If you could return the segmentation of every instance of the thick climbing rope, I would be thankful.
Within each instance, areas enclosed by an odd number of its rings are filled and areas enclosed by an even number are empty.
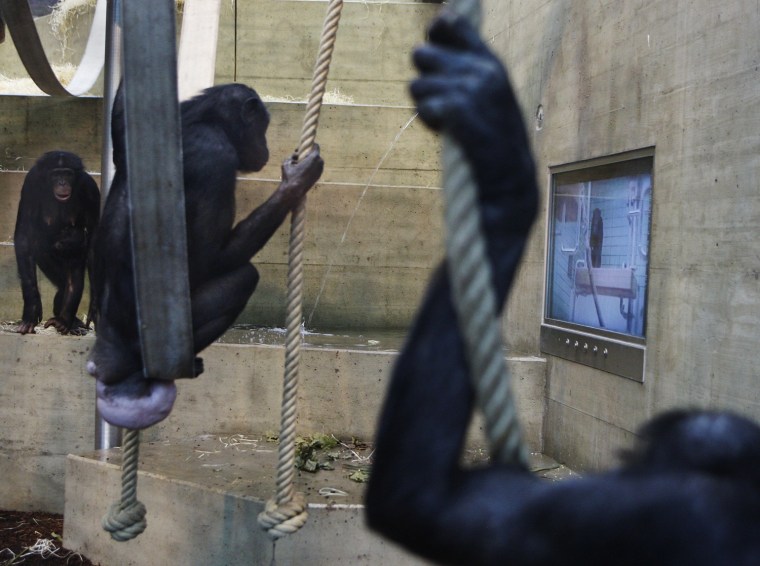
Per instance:
[[[147,523],[145,518],[146,510],[144,504],[137,500],[136,493],[139,449],[139,440],[140,432],[136,430],[127,430],[124,435],[122,473],[122,489],[121,500],[114,503],[102,521],[103,528],[110,533],[113,539],[120,542],[127,541],[139,535],[145,530]]]
[[[285,360],[278,462],[275,499],[267,502],[265,510],[259,514],[258,520],[260,525],[274,540],[296,531],[305,524],[308,515],[304,495],[295,492],[293,485],[295,454],[296,405],[301,345],[303,286],[303,245],[305,229],[305,211],[306,197],[298,203],[292,214],[289,247],[289,264],[288,268]],[[323,28],[300,140],[296,155],[299,160],[307,155],[313,147],[323,98],[343,4],[343,0],[330,0]]]
[[[173,0],[131,0],[122,4],[124,85],[128,176],[130,180],[129,199],[132,247],[134,262],[138,323],[145,376],[155,379],[172,379],[192,376],[194,356],[187,257],[180,118],[177,89],[175,33],[175,8]],[[128,430],[124,433],[121,501],[112,505],[102,524],[114,540],[125,541],[138,536],[145,528],[145,506],[136,499],[139,444],[139,431]]]
[[[507,463],[528,463],[510,384],[510,377],[505,359],[491,266],[488,260],[478,204],[477,188],[471,168],[461,148],[448,136],[443,137],[443,180],[445,196],[446,246],[447,263],[455,307],[464,338],[468,361],[478,404],[485,418],[487,436],[492,456],[496,461]],[[481,18],[480,2],[476,0],[451,0],[448,8],[467,18],[474,27],[479,27]]]
[[[186,255],[186,233],[182,176],[181,127],[178,103],[177,64],[175,46],[175,7],[173,1],[132,0],[122,5],[124,60],[128,171],[131,179],[130,194],[133,251],[135,266],[142,354],[146,375],[158,380],[192,376],[193,359],[191,310]],[[136,499],[139,446],[139,431],[129,430],[124,433],[121,501],[112,506],[102,525],[116,541],[126,541],[139,535],[145,528],[145,506]],[[219,0],[187,0],[188,19],[183,18],[183,36],[205,37],[197,28],[218,21]],[[204,76],[194,78],[187,93],[213,84],[213,65],[206,63]],[[190,66],[186,56],[181,63]],[[145,115],[153,116],[152,120],[144,120]],[[166,327],[173,329],[171,333],[165,334]],[[143,49],[146,44],[152,45],[150,50]]]

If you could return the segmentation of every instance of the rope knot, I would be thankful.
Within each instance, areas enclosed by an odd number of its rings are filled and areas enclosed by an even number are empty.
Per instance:
[[[147,526],[147,522],[145,518],[146,510],[144,504],[139,501],[135,500],[125,505],[120,501],[112,504],[107,515],[102,519],[102,525],[105,530],[111,533],[112,539],[121,542],[134,538],[143,532]]]
[[[302,527],[306,522],[308,515],[304,494],[296,491],[290,501],[279,505],[273,498],[267,501],[265,509],[258,516],[259,525],[266,530],[272,539],[276,540],[288,534],[292,534]]]

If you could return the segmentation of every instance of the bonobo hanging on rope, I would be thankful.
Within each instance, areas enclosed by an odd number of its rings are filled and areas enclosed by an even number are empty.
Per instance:
[[[459,463],[465,435],[473,411],[474,395],[444,267],[436,273],[395,370],[379,423],[373,468],[366,498],[368,525],[423,557],[447,564],[476,565],[644,564],[741,565],[760,564],[760,428],[750,421],[727,413],[704,411],[670,411],[643,427],[638,446],[626,455],[622,468],[582,479],[551,483],[537,478],[519,465],[492,464],[478,469],[464,469]],[[520,111],[503,68],[465,21],[445,12],[430,27],[430,43],[416,50],[414,60],[422,75],[410,87],[423,120],[436,130],[445,131],[459,142],[474,171],[497,295],[501,306],[509,289],[538,206],[534,167]]]
[[[265,135],[270,119],[264,104],[254,90],[240,83],[210,88],[181,105],[188,260],[195,353],[200,352],[220,336],[235,320],[256,288],[260,276],[250,260],[267,242],[295,205],[318,180],[324,167],[317,146],[297,164],[290,157],[282,164],[282,181],[270,198],[234,227],[236,171],[260,171],[268,161],[269,154]],[[115,175],[96,237],[94,281],[97,338],[87,365],[88,372],[97,378],[97,400],[99,412],[110,424],[136,429],[148,427],[166,417],[171,410],[176,394],[174,382],[154,380],[144,377],[137,324],[128,210],[123,97],[118,93],[113,109],[112,130]],[[196,376],[202,372],[201,359],[196,358]]]
[[[100,194],[96,182],[85,170],[81,159],[75,154],[64,151],[50,151],[41,156],[26,175],[21,192],[14,235],[14,246],[23,299],[22,321],[16,330],[21,334],[34,333],[36,324],[42,320],[42,305],[37,276],[37,267],[57,287],[53,303],[53,317],[45,321],[45,328],[52,326],[62,334],[84,334],[85,325],[76,315],[82,297],[90,247],[100,212]]]

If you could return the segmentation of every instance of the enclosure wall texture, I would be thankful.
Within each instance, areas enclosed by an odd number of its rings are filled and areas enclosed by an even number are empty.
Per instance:
[[[426,2],[354,2],[345,4],[317,137],[326,165],[322,178],[307,200],[304,315],[309,329],[356,329],[370,336],[372,329],[405,329],[412,319],[431,272],[442,256],[442,208],[440,184],[440,141],[420,122],[408,97],[406,84],[413,75],[409,51],[423,38],[426,25],[440,5]],[[63,479],[65,454],[89,451],[94,442],[94,384],[83,368],[94,338],[0,332],[0,423],[5,431],[0,441],[0,476],[8,479],[0,489],[0,508],[63,510]],[[251,84],[266,98],[272,117],[268,133],[271,161],[263,171],[239,178],[237,200],[238,217],[248,213],[274,190],[280,178],[280,163],[297,148],[326,2],[288,0],[222,1],[216,83],[235,81]],[[64,99],[13,91],[26,75],[9,36],[0,47],[0,73],[0,102],[0,322],[18,321],[22,306],[12,237],[20,190],[26,173],[41,154],[56,147],[78,153],[99,183],[103,107],[98,85],[90,98]],[[283,362],[282,347],[216,344],[204,352],[205,376],[180,384],[180,397],[171,417],[145,434],[144,441],[162,442],[211,433],[266,432],[277,429]],[[370,352],[351,349],[307,348],[302,356],[299,419],[302,433],[322,431],[370,439],[396,352]],[[240,322],[279,326],[284,325],[288,229],[287,222],[253,260],[262,275],[259,285]],[[546,365],[542,358],[517,355],[509,359],[518,393],[520,416],[530,451],[541,451]],[[50,57],[58,65],[78,62],[92,15],[85,13],[68,20],[65,50],[44,19],[37,22]],[[54,289],[41,277],[44,316],[51,312]],[[474,421],[470,438],[483,444],[479,420]],[[88,309],[86,295],[79,313]]]
[[[760,223],[760,70],[760,6],[756,0],[648,0],[585,2],[484,1],[484,37],[507,64],[520,99],[536,157],[543,204],[504,321],[511,353],[538,357],[545,270],[546,212],[550,167],[655,146],[645,381],[641,384],[559,359],[548,357],[544,445],[546,453],[581,470],[611,465],[616,450],[631,443],[638,424],[655,413],[672,406],[722,407],[759,417],[760,257],[757,228]],[[441,256],[440,145],[415,117],[404,86],[412,74],[408,55],[437,6],[432,4],[352,2],[346,4],[327,89],[354,103],[325,105],[318,137],[326,163],[325,175],[308,200],[304,312],[313,327],[402,328],[409,324],[431,270]],[[276,186],[280,161],[296,147],[312,66],[325,3],[254,0],[223,4],[216,82],[245,81],[272,98],[270,135],[272,162],[260,175],[241,180],[239,212],[249,210]],[[57,147],[81,153],[89,170],[100,170],[101,103],[98,98],[66,100],[37,97],[1,96],[0,113],[0,320],[15,320],[21,313],[11,238],[22,175],[42,152]],[[256,260],[263,279],[243,318],[247,322],[282,325],[288,230],[285,226]],[[10,40],[0,46],[0,65],[7,76],[23,74]],[[57,62],[76,61],[82,41],[73,36]],[[42,290],[47,313],[52,295],[49,287]],[[295,3],[303,18],[290,18]]]
[[[485,36],[507,64],[520,99],[535,153],[544,205],[505,321],[511,347],[538,354],[543,299],[549,167],[651,146],[655,147],[645,382],[641,384],[557,358],[548,358],[545,452],[582,470],[611,465],[616,449],[629,444],[638,425],[653,414],[673,406],[719,407],[760,418],[760,351],[757,346],[760,333],[760,70],[760,4],[755,0],[655,0],[584,2],[556,0],[541,3],[485,1]],[[540,105],[544,122],[535,120]]]
[[[412,73],[410,50],[423,37],[425,26],[438,6],[426,3],[379,3],[349,2],[343,11],[316,139],[327,167],[316,189],[308,196],[304,256],[304,314],[310,328],[404,328],[409,324],[432,269],[442,256],[439,141],[418,119],[406,91]],[[263,96],[273,117],[268,132],[271,161],[263,171],[239,180],[238,216],[246,215],[272,192],[280,179],[280,165],[297,147],[324,17],[325,2],[259,0],[222,4],[215,83],[237,82],[249,84]],[[16,283],[11,240],[22,176],[43,152],[60,147],[81,155],[88,171],[100,172],[102,105],[100,98],[68,99],[13,95],[0,97],[0,293],[0,320],[14,320],[20,316],[20,291]],[[254,261],[262,275],[258,290],[239,321],[264,325],[283,325],[289,225],[288,221]],[[43,18],[38,24],[52,60],[62,64],[78,63],[91,16],[73,16],[64,33],[67,49],[62,50]],[[0,68],[4,75],[16,80],[26,75],[10,38],[0,46]],[[0,78],[0,94],[12,92],[18,83]],[[51,294],[45,293],[43,305],[46,310]]]

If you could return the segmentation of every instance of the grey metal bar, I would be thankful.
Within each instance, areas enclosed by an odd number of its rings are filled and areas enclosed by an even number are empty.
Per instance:
[[[112,105],[121,76],[122,66],[121,61],[122,53],[121,44],[122,40],[121,17],[121,0],[108,0],[106,22],[106,36],[104,70],[103,125],[100,187],[101,191],[101,206],[105,205],[106,200],[114,172],[112,157],[112,143],[110,130]],[[106,422],[99,413],[96,405],[95,416],[95,450],[107,449],[122,445],[122,429]]]
[[[138,317],[144,366],[147,376],[156,379],[174,379],[180,377],[192,377],[194,355],[186,251],[186,237],[180,116],[177,92],[175,10],[174,0],[130,0],[122,5],[123,27],[125,110],[127,138],[127,156],[133,251],[138,308]]]
[[[103,86],[104,91],[103,100],[103,128],[101,166],[101,207],[104,207],[110,186],[114,175],[113,150],[111,135],[111,122],[112,108],[118,86],[122,76],[122,49],[121,0],[108,0],[106,37]]]

